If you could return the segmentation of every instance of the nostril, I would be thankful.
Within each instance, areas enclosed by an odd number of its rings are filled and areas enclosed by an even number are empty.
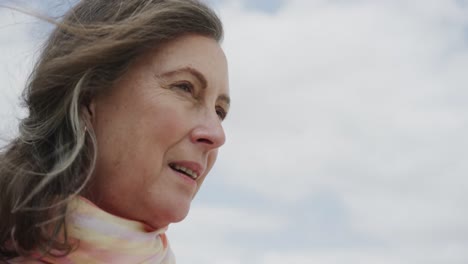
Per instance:
[[[196,142],[203,143],[210,144],[210,145],[214,143],[210,140],[205,138],[201,138],[196,140],[198,141]]]

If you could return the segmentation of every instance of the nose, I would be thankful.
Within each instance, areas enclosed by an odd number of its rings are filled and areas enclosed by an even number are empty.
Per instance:
[[[202,116],[196,126],[192,131],[191,136],[191,141],[202,146],[208,150],[220,148],[224,144],[226,139],[223,127],[222,126],[221,121],[216,113],[212,113],[208,113]]]

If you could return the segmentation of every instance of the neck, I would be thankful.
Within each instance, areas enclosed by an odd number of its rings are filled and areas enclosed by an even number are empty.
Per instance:
[[[175,263],[173,254],[169,246],[165,232],[167,227],[155,230],[143,223],[136,221],[125,219],[111,214],[101,209],[85,198],[80,197],[71,201],[70,209],[67,220],[67,231],[70,238],[77,241],[77,248],[68,255],[64,257],[60,258],[47,257],[42,259],[51,263],[123,263],[158,263],[162,264]]]

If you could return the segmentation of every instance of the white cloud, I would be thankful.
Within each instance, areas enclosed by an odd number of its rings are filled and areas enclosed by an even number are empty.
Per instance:
[[[35,56],[34,50],[38,45],[31,36],[31,28],[34,23],[31,18],[15,11],[4,8],[0,8],[0,33],[2,37],[0,39],[0,62],[0,78],[2,81],[0,92],[0,117],[2,121],[0,128],[2,139],[13,136],[16,132],[16,127],[17,119],[21,116],[22,112],[19,106],[19,96],[25,84],[32,67]]]
[[[287,228],[285,219],[278,215],[262,213],[256,210],[239,208],[221,207],[216,207],[204,205],[195,205],[192,209],[191,214],[183,222],[171,226],[168,233],[172,242],[173,249],[176,253],[178,262],[183,263],[222,263],[226,264],[235,263],[246,263],[244,258],[248,258],[252,241],[248,241],[248,233],[259,235],[267,235],[270,233],[278,233]],[[241,234],[243,246],[239,247],[233,240],[238,240]]]
[[[286,11],[295,10],[293,2],[278,16],[246,14],[241,11],[225,11],[227,30],[226,49],[231,58],[231,66],[234,103],[232,119],[228,129],[233,135],[228,146],[230,157],[220,158],[228,163],[251,164],[247,161],[255,160],[259,166],[247,166],[252,173],[228,173],[234,175],[233,180],[251,186],[256,183],[265,187],[261,181],[247,181],[244,177],[251,179],[251,174],[256,174],[255,179],[263,177],[270,182],[277,180],[286,185],[298,177],[288,177],[287,181],[282,182],[286,174],[310,171],[316,172],[326,162],[367,170],[376,167],[380,175],[399,168],[386,168],[394,162],[398,162],[404,171],[409,171],[398,157],[410,149],[413,154],[428,154],[427,149],[438,147],[444,140],[435,140],[465,127],[466,118],[461,109],[448,106],[440,96],[451,96],[445,91],[451,88],[452,98],[463,92],[463,73],[445,79],[441,63],[452,65],[451,61],[460,57],[448,53],[455,37],[446,38],[444,28],[432,30],[432,25],[416,17],[412,18],[395,10],[364,3],[362,7],[330,5],[316,11],[305,4],[297,5],[303,10],[311,10],[306,15]],[[317,181],[313,176],[305,179],[301,177],[291,188],[301,188],[303,181]],[[432,153],[425,162],[438,157],[438,153]],[[228,171],[245,168],[232,165]],[[403,176],[399,171],[389,177]],[[411,155],[410,160],[419,159],[418,155]],[[414,164],[413,169],[421,170],[421,166]],[[365,164],[343,164],[352,161]],[[383,162],[376,166],[368,162]],[[465,55],[467,49],[460,51],[461,55]],[[451,31],[453,27],[447,26],[447,31]],[[447,82],[453,85],[447,89]]]
[[[351,231],[372,241],[390,245],[395,251],[392,259],[383,246],[372,252],[360,245],[345,251],[361,256],[355,263],[406,263],[428,263],[432,259],[439,260],[433,263],[459,263],[468,260],[468,254],[461,250],[468,242],[468,213],[463,210],[463,201],[468,200],[467,188],[468,127],[466,79],[468,64],[468,10],[456,1],[383,1],[286,1],[285,7],[276,14],[266,14],[245,10],[231,1],[221,11],[226,27],[226,39],[224,45],[230,61],[233,104],[231,116],[227,122],[228,142],[219,159],[218,172],[229,184],[247,192],[257,193],[288,214],[286,204],[302,203],[315,193],[327,190],[339,197],[345,206]],[[299,253],[281,263],[346,263],[347,257],[332,258],[333,253],[324,251],[322,257],[305,261]],[[310,256],[321,256],[320,251],[315,250]],[[453,259],[443,252],[451,251]],[[316,247],[305,244],[309,251]],[[282,256],[281,250],[272,259]],[[407,245],[414,250],[403,250]]]
[[[225,125],[229,141],[221,151],[215,169],[186,221],[171,226],[169,234],[180,263],[320,263],[325,264],[362,263],[434,263],[455,264],[468,262],[468,213],[465,209],[468,198],[468,162],[468,96],[466,72],[468,68],[468,6],[466,1],[446,0],[374,0],[321,0],[305,1],[284,1],[283,8],[273,13],[246,10],[238,1],[225,1],[218,6],[227,31],[224,46],[230,63],[232,110]],[[0,100],[2,127],[15,122],[9,117],[18,111],[12,106],[29,70],[38,44],[30,42],[28,23],[17,23],[10,28],[11,14],[0,11],[0,48],[8,51],[0,54],[2,62],[0,76],[3,81]]]
[[[466,263],[466,258],[458,254],[462,248],[458,248],[454,251],[437,248],[422,252],[412,247],[401,250],[396,250],[391,248],[381,249],[374,249],[370,248],[365,250],[353,249],[340,249],[320,251],[277,253],[279,252],[269,252],[262,260],[256,263],[269,264],[283,263],[300,264],[310,263],[331,264],[373,264],[377,263],[382,264],[411,264],[418,263],[437,264],[444,263],[459,264]]]

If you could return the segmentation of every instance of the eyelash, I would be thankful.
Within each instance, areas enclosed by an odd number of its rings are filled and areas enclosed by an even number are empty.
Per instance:
[[[173,85],[174,87],[183,91],[189,93],[193,95],[194,90],[194,86],[189,82],[180,82],[182,83],[177,83]],[[221,121],[225,119],[227,115],[227,113],[225,109],[221,107],[217,106],[219,107],[216,107],[216,112]]]
[[[188,93],[193,94],[194,90],[194,86],[189,82],[180,82],[182,83],[177,83],[173,85],[176,88]]]
[[[221,107],[216,107],[216,112],[221,121],[225,119],[227,115],[227,112]]]

